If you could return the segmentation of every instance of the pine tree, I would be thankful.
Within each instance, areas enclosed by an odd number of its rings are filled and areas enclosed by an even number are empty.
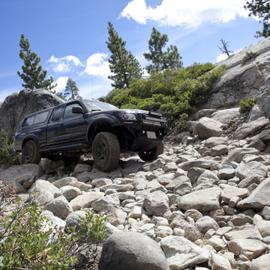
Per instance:
[[[76,82],[69,78],[67,81],[66,86],[64,92],[64,96],[66,100],[71,100],[80,99],[81,97],[79,95],[79,90],[76,84]]]
[[[135,57],[125,48],[126,44],[118,34],[111,23],[109,21],[108,28],[108,41],[106,42],[107,46],[111,53],[110,60],[109,58],[110,69],[112,74],[108,78],[113,81],[112,86],[116,88],[123,88],[128,87],[133,79],[140,78],[142,75],[142,71],[139,63]]]
[[[152,28],[152,32],[148,43],[149,53],[145,53],[144,56],[148,61],[153,62],[145,68],[149,71],[149,73],[153,72],[154,71],[159,71],[167,69],[176,69],[181,67],[182,66],[181,57],[178,50],[176,46],[171,45],[164,51],[165,48],[168,41],[168,36],[165,34],[161,34],[156,28]]]
[[[256,37],[265,37],[265,38],[270,36],[270,0],[252,0],[246,2],[245,8],[249,10],[250,12],[249,16],[254,16],[258,18],[260,18],[261,21],[259,22],[263,23],[263,27],[262,31],[257,31],[256,33]]]
[[[52,91],[55,86],[53,83],[53,78],[46,79],[47,73],[47,71],[43,70],[41,65],[40,62],[41,61],[37,54],[31,51],[29,40],[22,34],[20,40],[20,51],[19,55],[21,59],[22,59],[24,64],[22,67],[22,72],[17,72],[23,81],[22,85],[24,88],[34,90],[43,88]]]

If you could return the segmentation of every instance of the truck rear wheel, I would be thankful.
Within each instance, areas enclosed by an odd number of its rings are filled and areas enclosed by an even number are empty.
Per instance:
[[[117,168],[119,164],[120,154],[120,145],[117,137],[113,133],[107,132],[99,132],[95,137],[92,146],[92,152],[95,166],[102,171],[106,172],[111,171],[116,168]]]
[[[156,146],[155,147],[151,149],[146,151],[142,151],[138,152],[139,157],[144,161],[153,161],[157,159],[159,155],[163,153],[163,148],[164,150],[163,144],[162,142]]]
[[[39,152],[39,148],[36,142],[32,140],[28,140],[24,145],[22,151],[22,163],[25,164],[33,163],[38,164],[40,161],[41,157]]]

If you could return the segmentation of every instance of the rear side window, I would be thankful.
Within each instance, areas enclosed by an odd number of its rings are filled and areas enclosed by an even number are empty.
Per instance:
[[[49,111],[44,111],[46,112],[42,112],[26,118],[23,123],[23,127],[31,126],[32,125],[42,123],[45,121],[46,121],[47,117],[48,117]]]
[[[62,117],[63,115],[64,107],[58,107],[60,108],[55,108],[52,115],[51,120],[51,122],[55,122],[59,121]]]
[[[24,120],[23,125],[23,127],[25,127],[33,125],[34,121],[34,116],[29,116],[31,117],[28,117]]]
[[[49,112],[47,111],[45,112],[43,112],[35,115],[34,120],[34,124],[42,123],[43,122],[47,119]]]

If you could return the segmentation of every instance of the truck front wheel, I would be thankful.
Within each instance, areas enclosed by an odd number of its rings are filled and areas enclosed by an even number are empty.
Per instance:
[[[107,172],[111,171],[116,168],[117,168],[119,164],[120,154],[120,145],[117,137],[113,133],[107,132],[99,132],[95,137],[92,146],[92,152],[95,166],[102,171]]]
[[[151,149],[146,151],[142,151],[138,152],[139,157],[144,161],[148,161],[147,162],[156,160],[157,159],[159,155],[163,153],[163,144],[162,142],[156,146],[155,147]]]
[[[41,157],[39,152],[39,148],[36,142],[32,140],[28,140],[24,145],[22,149],[22,163],[25,164],[33,163],[38,164],[40,161]]]

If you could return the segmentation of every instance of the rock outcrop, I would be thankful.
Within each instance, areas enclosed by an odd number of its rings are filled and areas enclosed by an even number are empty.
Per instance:
[[[226,70],[212,91],[212,94],[209,100],[204,106],[206,108],[217,108],[233,106],[238,106],[240,100],[251,96],[258,99],[258,109],[269,118],[270,114],[270,109],[269,88],[270,82],[269,77],[270,51],[270,39],[267,38],[254,45],[244,49],[228,59],[220,63],[219,65],[226,65]],[[254,52],[257,56],[253,59],[245,64],[241,63],[247,52]],[[256,113],[260,116],[260,114]]]
[[[49,92],[45,90],[39,89],[34,91],[26,90],[20,91],[19,93],[15,93],[7,97],[3,103],[0,108],[0,129],[4,130],[11,136],[13,136],[15,131],[16,127],[24,117],[24,116],[33,112],[45,109],[51,107],[55,106],[63,102],[63,100]]]

